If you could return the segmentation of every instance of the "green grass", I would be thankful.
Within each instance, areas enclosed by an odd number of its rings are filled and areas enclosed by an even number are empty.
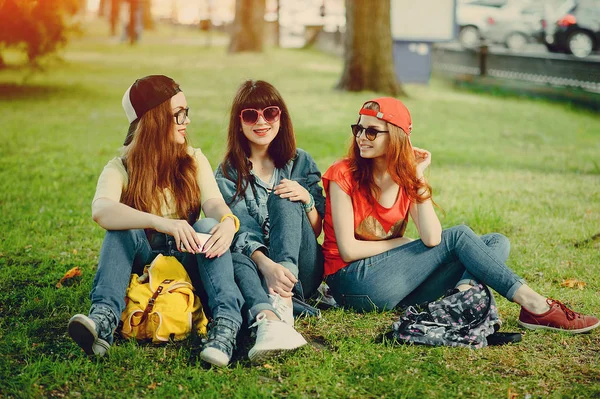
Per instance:
[[[398,315],[391,312],[361,315],[339,310],[324,312],[322,320],[308,319],[297,321],[297,328],[312,344],[260,367],[246,361],[247,341],[228,369],[209,369],[198,358],[198,338],[157,347],[118,340],[107,359],[89,360],[66,334],[66,324],[71,314],[88,311],[90,290],[104,231],[91,220],[90,205],[98,175],[109,158],[115,155],[125,136],[127,123],[120,104],[123,91],[140,75],[162,73],[179,80],[190,104],[192,125],[188,129],[193,145],[201,147],[215,167],[223,154],[229,104],[238,85],[246,78],[266,79],[280,89],[292,113],[299,146],[312,153],[322,171],[344,154],[358,107],[376,93],[343,93],[332,90],[341,73],[341,60],[312,51],[271,49],[263,54],[227,55],[223,47],[205,48],[204,39],[189,31],[170,28],[145,36],[144,42],[133,48],[94,34],[74,40],[62,53],[64,61],[51,64],[46,73],[34,75],[22,84],[23,73],[14,68],[0,73],[0,289],[0,397],[295,397],[502,398],[513,392],[524,397],[585,398],[600,396],[600,333],[577,335],[528,331],[520,344],[476,350],[399,346],[377,342]],[[600,241],[587,240],[600,232],[600,122],[597,114],[539,100],[515,99],[456,91],[448,83],[434,78],[428,87],[407,85],[411,97],[405,100],[414,117],[413,145],[429,149],[434,156],[430,174],[436,200],[447,214],[441,219],[445,228],[464,222],[480,234],[497,231],[510,237],[513,249],[508,264],[538,291],[561,299],[583,312],[600,314]],[[498,298],[505,331],[517,331],[518,306]],[[58,289],[54,285],[74,265],[83,269],[83,277],[78,284]],[[588,283],[583,291],[561,287],[561,281],[573,277]]]

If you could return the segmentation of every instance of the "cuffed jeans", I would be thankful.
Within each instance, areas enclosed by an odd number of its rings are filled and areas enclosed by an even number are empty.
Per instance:
[[[265,310],[269,310],[276,313],[267,294],[267,288],[264,279],[260,273],[255,262],[244,254],[237,253],[233,253],[232,257],[236,282],[240,290],[245,302],[245,309],[247,312],[249,325],[253,321],[260,312]]]
[[[275,262],[281,264],[292,272],[299,281],[294,290],[302,300],[309,298],[316,292],[322,280],[324,261],[321,248],[317,241],[312,227],[301,202],[294,202],[271,193],[267,202],[268,211],[270,222],[270,234],[269,257]]]
[[[294,293],[302,300],[311,297],[316,291],[322,280],[323,270],[323,260],[322,251],[316,240],[312,227],[301,204],[284,199],[272,193],[267,202],[267,206],[270,222],[270,237],[269,256],[271,260],[282,265],[287,268],[298,278],[298,282],[294,288]],[[248,320],[254,320],[259,313],[264,310],[275,311],[268,296],[268,288],[265,280],[254,261],[246,255],[235,253],[232,256],[234,266],[235,278],[244,299],[246,308],[248,312]]]
[[[214,318],[225,318],[240,326],[242,321],[241,310],[243,299],[234,279],[233,264],[229,250],[219,258],[208,259],[203,254],[193,255],[179,252],[176,247],[174,237],[165,234],[165,245],[158,248],[152,248],[143,229],[107,231],[102,246],[97,270],[90,295],[92,305],[91,312],[101,308],[110,309],[118,322],[125,307],[125,296],[132,272],[140,274],[143,270],[144,265],[150,264],[159,253],[168,256],[175,256],[186,268],[191,276],[194,272],[193,267],[197,268],[204,289],[208,298],[208,307]],[[193,227],[197,232],[208,233],[218,222],[213,219],[205,218],[196,222]],[[112,342],[112,337],[102,337]]]
[[[327,282],[336,301],[346,307],[361,311],[366,311],[391,309],[399,305],[408,305],[437,299],[449,289],[463,283],[481,282],[489,286],[511,301],[517,289],[523,285],[524,281],[505,265],[510,246],[508,239],[503,235],[495,233],[478,237],[468,226],[460,225],[442,231],[441,244],[431,248],[425,246],[421,240],[414,241],[372,257],[353,262],[334,274],[327,277]]]

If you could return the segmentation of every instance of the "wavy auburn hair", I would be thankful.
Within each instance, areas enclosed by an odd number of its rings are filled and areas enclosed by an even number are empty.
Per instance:
[[[418,179],[416,175],[416,162],[413,150],[407,135],[401,128],[386,121],[390,139],[388,147],[386,151],[387,155],[387,170],[394,182],[401,187],[412,202],[420,203],[432,198],[432,192],[429,184]],[[370,198],[377,200],[380,194],[380,189],[375,183],[373,175],[373,159],[361,158],[359,147],[355,139],[353,139],[347,157],[350,163],[350,168],[354,180],[358,182],[357,190],[362,190]],[[374,102],[368,102],[362,108],[371,110],[380,111],[379,105]],[[418,191],[423,188],[425,189],[423,193],[419,195]]]
[[[278,106],[281,110],[279,131],[267,149],[268,156],[273,160],[276,168],[281,168],[294,158],[296,151],[296,142],[292,122],[286,105],[281,95],[275,87],[269,83],[261,80],[247,80],[239,88],[232,102],[228,132],[227,146],[222,168],[224,176],[228,179],[236,182],[236,191],[231,200],[230,205],[238,198],[245,193],[251,178],[252,163],[248,160],[251,154],[249,142],[242,130],[242,125],[240,114],[242,110],[248,108],[263,109],[270,106]],[[230,175],[229,170],[236,171],[237,176]]]
[[[165,191],[169,190],[175,203],[178,217],[188,221],[191,225],[198,219],[200,212],[200,191],[197,181],[197,166],[193,157],[187,153],[187,140],[182,144],[174,143],[173,136],[174,121],[170,99],[148,111],[140,118],[131,143],[124,148],[123,158],[128,175],[129,182],[126,190],[122,195],[122,203],[141,211],[156,214],[160,213],[161,199],[166,202]]]

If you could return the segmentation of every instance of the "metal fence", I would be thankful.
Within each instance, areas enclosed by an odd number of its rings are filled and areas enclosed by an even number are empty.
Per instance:
[[[600,94],[600,62],[596,59],[579,59],[561,54],[540,54],[492,53],[485,47],[475,50],[466,50],[436,45],[433,50],[432,57],[432,66],[434,71],[449,75],[466,75],[483,76],[529,82],[540,85],[561,88],[576,88],[591,93]]]

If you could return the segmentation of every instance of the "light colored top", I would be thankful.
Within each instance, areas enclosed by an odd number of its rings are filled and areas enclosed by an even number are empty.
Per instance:
[[[341,260],[333,225],[329,192],[329,182],[335,182],[343,192],[350,196],[353,205],[354,233],[357,240],[374,241],[402,237],[405,231],[408,221],[408,214],[411,202],[401,187],[399,190],[396,201],[389,209],[366,196],[363,190],[359,190],[350,170],[349,161],[344,160],[334,163],[323,175],[322,180],[326,195],[326,205],[324,221],[324,235],[323,252],[325,261],[324,268],[324,275],[332,275],[349,264]]]
[[[92,203],[99,198],[108,198],[121,203],[121,196],[126,190],[128,183],[128,174],[124,166],[120,157],[115,157],[108,162],[104,168],[98,180],[96,191]],[[214,198],[223,199],[218,187],[209,162],[200,149],[196,148],[188,147],[188,153],[195,158],[197,167],[197,181],[200,189],[201,197],[201,206],[208,200]],[[167,218],[178,219],[176,208],[171,191],[166,189],[165,194],[166,201],[161,199],[161,206],[158,215]]]

